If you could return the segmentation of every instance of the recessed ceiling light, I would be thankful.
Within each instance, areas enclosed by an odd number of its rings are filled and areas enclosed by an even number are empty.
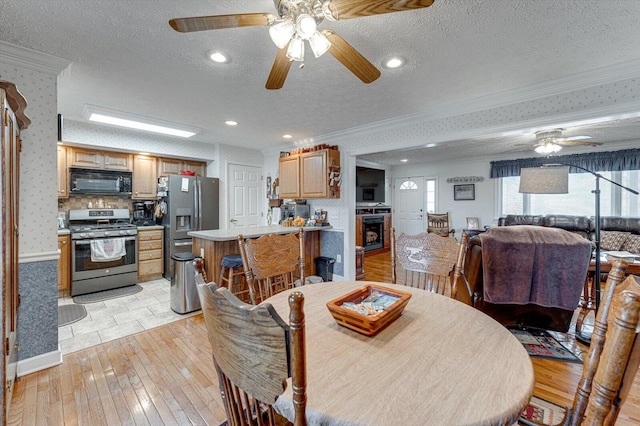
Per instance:
[[[234,126],[238,125],[238,122],[232,120],[229,120],[225,121],[225,124],[229,126]]]
[[[408,159],[401,159],[400,162],[406,163],[407,161],[408,163]]]
[[[230,58],[218,51],[211,51],[207,52],[207,57],[214,62],[222,64],[230,62]]]
[[[428,143],[430,144],[426,144],[425,147],[425,148],[429,148],[437,146],[437,144],[433,143]]]
[[[395,69],[403,66],[406,62],[406,60],[402,57],[398,56],[394,56],[388,58],[383,61],[383,67],[389,69]]]
[[[285,139],[291,139],[293,136],[289,134],[283,134],[282,138],[283,137]]]

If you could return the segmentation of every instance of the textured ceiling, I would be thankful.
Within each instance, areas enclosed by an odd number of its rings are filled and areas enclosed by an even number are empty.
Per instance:
[[[315,60],[309,52],[303,70],[293,66],[283,89],[271,92],[263,88],[277,50],[268,37],[268,27],[250,27],[182,34],[170,29],[168,19],[179,17],[274,11],[273,0],[106,0],[1,0],[0,40],[73,61],[71,67],[59,80],[59,111],[68,120],[84,121],[81,115],[85,103],[189,125],[203,129],[193,140],[264,149],[282,146],[282,133],[291,133],[299,142],[412,114],[436,111],[441,106],[561,79],[584,72],[640,59],[640,0],[480,0],[470,1],[436,0],[433,6],[424,9],[322,24],[322,28],[332,28],[379,68],[383,75],[372,84],[364,85],[329,54]],[[470,155],[530,151],[529,147],[515,147],[513,138],[450,140],[429,151],[409,151],[368,156],[368,160],[397,164],[397,157],[406,155],[431,161]],[[638,119],[574,129],[606,143],[637,139]],[[401,54],[409,63],[400,70],[383,70],[380,65],[390,54]],[[204,55],[215,48],[233,57],[228,65],[212,64]],[[223,125],[229,118],[241,123],[233,128]]]

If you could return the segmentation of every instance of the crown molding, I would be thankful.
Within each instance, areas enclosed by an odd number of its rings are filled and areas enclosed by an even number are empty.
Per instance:
[[[71,64],[71,61],[48,54],[15,45],[0,40],[0,61],[7,64],[29,69],[57,76]]]
[[[636,60],[605,67],[603,67],[547,82],[491,94],[489,95],[439,106],[438,108],[359,126],[336,132],[314,137],[313,142],[318,143],[334,143],[338,141],[396,128],[409,126],[415,124],[458,116],[524,102],[528,102],[553,96],[565,95],[574,91],[581,90],[600,85],[604,85],[640,77],[640,60]],[[633,111],[640,111],[637,106],[638,102],[631,102],[613,107],[618,109],[617,113]],[[573,114],[584,119],[598,117],[593,109]],[[607,107],[606,115],[611,115],[611,107]],[[557,121],[557,116],[549,117],[549,121]]]

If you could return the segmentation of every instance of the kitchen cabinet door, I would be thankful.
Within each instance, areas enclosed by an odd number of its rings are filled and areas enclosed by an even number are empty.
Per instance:
[[[111,152],[104,152],[103,155],[104,169],[110,170],[127,171],[133,171],[133,156],[127,153]]]
[[[206,163],[195,161],[185,160],[183,163],[183,170],[193,171],[194,172],[198,175],[202,176],[206,176]]]
[[[104,158],[102,152],[94,150],[89,150],[74,148],[70,148],[68,156],[68,167],[90,168],[95,169],[102,169],[104,166]]]
[[[336,150],[324,149],[326,150],[313,151],[306,153],[300,154],[300,173],[301,179],[300,198],[339,198],[339,190],[337,177],[333,180],[330,179],[331,172],[335,170],[339,174],[340,166],[340,153]]]
[[[71,262],[70,255],[70,235],[58,235],[58,248],[60,251],[60,256],[58,262],[58,291],[66,294],[70,289],[70,266]]]
[[[133,171],[133,154],[110,151],[93,150],[76,148],[68,148],[68,167],[73,167],[110,170],[129,171]]]
[[[291,155],[287,157],[281,157],[279,161],[279,197],[283,199],[288,198],[300,198],[300,177],[299,156],[295,155]]]
[[[158,168],[158,177],[167,176],[171,174],[178,175],[182,169],[182,161],[178,159],[170,158],[157,158]]]
[[[66,147],[62,146],[57,146],[57,178],[58,192],[57,190],[58,199],[64,199],[69,197],[68,171],[67,164],[67,151]]]
[[[156,158],[154,157],[143,155],[136,155],[134,158],[133,183],[132,199],[144,199],[148,200],[157,198],[157,181]]]

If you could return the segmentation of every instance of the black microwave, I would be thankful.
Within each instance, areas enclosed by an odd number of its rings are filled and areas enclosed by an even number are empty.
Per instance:
[[[70,194],[116,195],[120,194],[124,195],[132,193],[132,172],[123,171],[101,170],[74,168],[69,169]]]

